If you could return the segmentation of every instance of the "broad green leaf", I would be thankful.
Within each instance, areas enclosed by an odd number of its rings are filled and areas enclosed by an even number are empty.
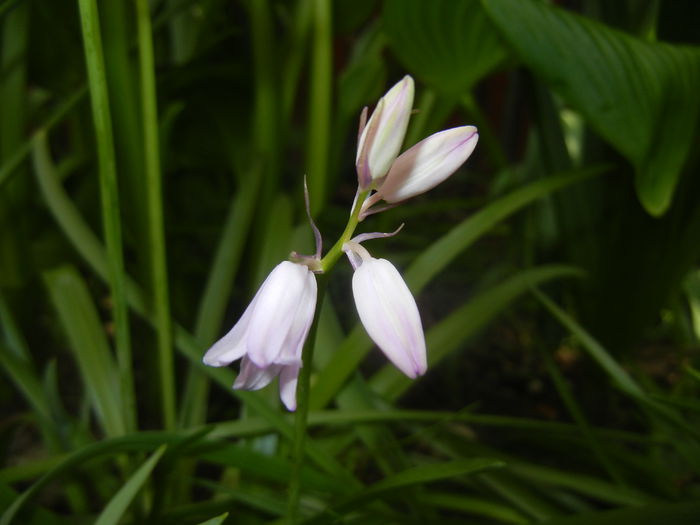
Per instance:
[[[643,41],[594,21],[538,1],[483,0],[486,11],[528,67],[535,71],[546,83],[586,118],[589,124],[635,166],[637,196],[649,214],[661,216],[670,205],[677,182],[691,147],[700,105],[700,52],[698,48]]]
[[[117,525],[121,519],[122,516],[148,478],[166,449],[166,445],[161,445],[136,471],[108,503],[95,522],[95,525]]]
[[[434,366],[452,352],[459,348],[470,337],[501,312],[514,300],[537,284],[553,279],[580,275],[580,271],[574,267],[553,265],[534,268],[522,271],[465,303],[428,331],[426,335],[426,345],[428,349],[428,366]],[[394,400],[414,383],[390,364],[382,369],[370,380],[374,390]]]
[[[121,395],[116,365],[110,350],[105,331],[91,297],[83,280],[74,268],[66,266],[44,273],[44,279],[54,305],[80,370],[80,375],[93,408],[102,427],[109,436],[116,436],[125,433],[125,424],[121,403]]]
[[[478,0],[387,0],[384,5],[383,18],[384,28],[394,52],[408,70],[436,91],[446,95],[459,95],[468,90],[506,58],[507,50]]]

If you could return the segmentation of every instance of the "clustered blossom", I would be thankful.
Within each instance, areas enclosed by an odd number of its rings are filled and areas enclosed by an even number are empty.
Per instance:
[[[240,372],[233,386],[237,389],[256,390],[266,386],[279,375],[280,398],[289,411],[296,410],[296,387],[302,363],[302,350],[314,318],[317,299],[316,274],[324,271],[319,232],[311,220],[317,243],[315,256],[293,256],[291,261],[283,261],[272,270],[239,320],[232,329],[206,352],[203,362],[211,366],[226,366],[241,358]],[[408,74],[380,99],[368,121],[366,107],[361,114],[356,161],[358,191],[352,212],[358,221],[427,191],[446,179],[464,163],[474,150],[478,139],[477,129],[473,126],[463,126],[441,131],[426,138],[399,155],[412,110],[414,94],[414,80]],[[427,369],[426,345],[420,316],[415,300],[399,272],[388,260],[373,258],[361,243],[367,240],[396,234],[366,233],[342,242],[342,247],[354,269],[352,288],[358,315],[369,336],[395,366],[411,379],[423,375]],[[388,204],[382,207],[375,207],[381,200]]]

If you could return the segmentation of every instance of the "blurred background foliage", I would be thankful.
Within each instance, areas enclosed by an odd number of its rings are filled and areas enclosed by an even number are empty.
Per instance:
[[[416,108],[406,145],[448,126],[477,124],[481,142],[466,166],[433,192],[366,221],[362,231],[389,231],[406,222],[400,236],[373,244],[373,253],[396,261],[417,298],[426,331],[431,367],[425,378],[411,382],[385,363],[357,322],[350,297],[350,265],[338,265],[319,324],[301,512],[303,523],[437,523],[688,524],[700,522],[700,415],[698,355],[700,336],[700,187],[697,126],[700,107],[699,3],[689,0],[225,0],[0,0],[0,364],[7,378],[0,386],[1,422],[0,523],[256,523],[285,520],[291,426],[271,387],[259,392],[232,392],[233,370],[202,367],[202,352],[235,321],[268,271],[291,251],[312,252],[301,186],[307,175],[313,213],[328,244],[342,231],[355,190],[354,155],[358,114],[407,72],[417,79]]]

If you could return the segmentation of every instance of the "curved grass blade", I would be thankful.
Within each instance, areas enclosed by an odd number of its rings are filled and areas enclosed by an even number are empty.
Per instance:
[[[147,202],[148,234],[150,245],[150,272],[153,290],[153,296],[158,352],[158,368],[164,429],[175,428],[176,410],[175,377],[167,267],[160,157],[154,55],[149,4],[147,0],[136,0],[140,75],[141,85],[142,114]]]
[[[109,502],[100,514],[95,522],[95,525],[117,525],[125,512],[137,494],[148,478],[166,449],[166,445],[161,445],[136,471]]]
[[[107,253],[108,279],[114,306],[115,337],[124,411],[126,415],[126,424],[128,428],[133,428],[137,421],[134,388],[131,344],[126,293],[126,275],[124,265],[119,199],[115,156],[108,88],[102,45],[98,8],[96,0],[78,0],[94,127],[96,143],[103,226]]]
[[[220,525],[225,521],[229,514],[230,513],[226,512],[222,514],[200,523],[199,525]]]
[[[487,470],[501,468],[506,465],[503,461],[487,458],[471,458],[435,464],[421,465],[405,470],[378,482],[335,506],[331,512],[339,512],[365,504],[375,499],[386,497],[393,492],[399,491],[408,487],[448,479],[454,477],[478,473]],[[302,523],[309,525],[316,523],[324,523],[328,516],[326,512]]]
[[[119,381],[116,368],[103,327],[91,297],[82,279],[73,267],[68,266],[45,272],[43,276],[51,298],[69,342],[80,370],[80,374],[92,406],[103,429],[108,436],[116,436],[124,434],[126,430]]]
[[[151,451],[164,444],[176,443],[184,437],[176,433],[158,432],[142,432],[139,433],[101,441],[87,445],[68,455],[21,494],[5,512],[0,519],[0,525],[9,525],[20,511],[49,483],[88,461],[98,459],[105,460],[112,459],[120,453],[131,451]]]

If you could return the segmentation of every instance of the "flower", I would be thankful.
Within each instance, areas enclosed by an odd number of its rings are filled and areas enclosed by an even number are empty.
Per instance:
[[[412,295],[397,269],[388,260],[372,258],[367,251],[357,243],[350,241],[343,247],[355,269],[352,281],[353,295],[360,320],[371,338],[395,366],[410,378],[415,378],[425,373],[427,369],[426,344],[420,317],[416,303]]]
[[[376,194],[387,202],[394,203],[402,201],[427,191],[439,184],[455,172],[468,158],[475,148],[478,138],[477,128],[473,126],[463,126],[438,132],[421,141],[400,155],[392,165],[384,181]]]
[[[296,409],[296,387],[299,371],[302,365],[301,356],[303,346],[313,320],[316,304],[317,286],[315,277],[306,265],[284,260],[272,270],[239,320],[230,331],[212,346],[204,355],[203,362],[210,366],[220,367],[242,358],[240,374],[233,385],[234,389],[257,390],[269,384],[276,376],[280,376],[280,398],[290,412]]]
[[[382,179],[388,172],[392,164],[398,155],[404,139],[413,104],[414,92],[414,83],[412,77],[406,75],[403,79],[392,87],[379,101],[367,124],[361,128],[356,159],[359,184],[362,189],[367,189],[375,181]]]

